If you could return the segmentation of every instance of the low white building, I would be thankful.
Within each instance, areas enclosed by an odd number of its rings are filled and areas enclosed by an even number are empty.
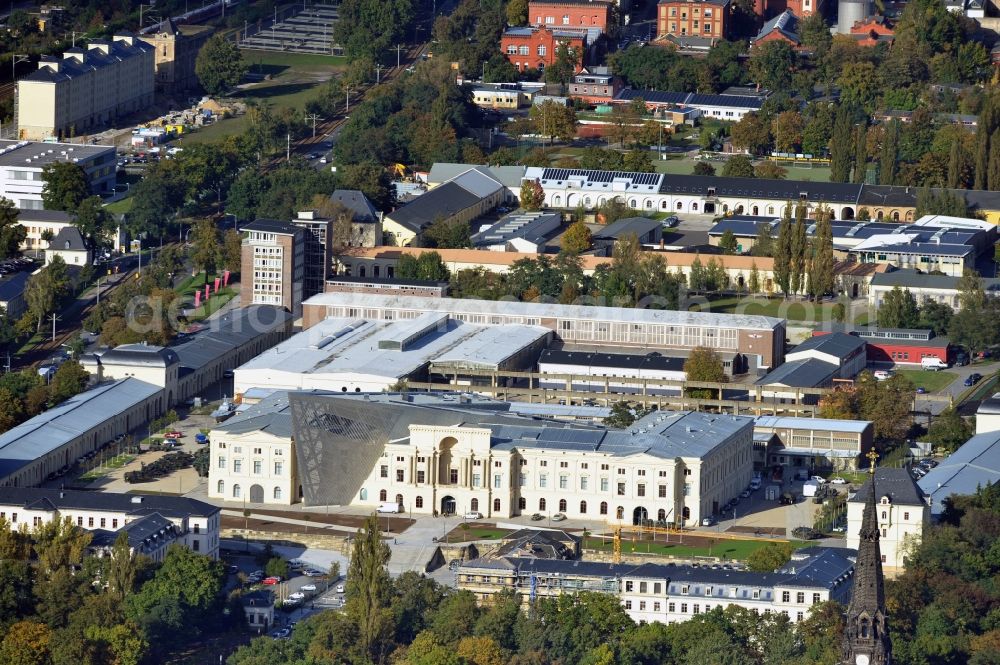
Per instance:
[[[91,193],[98,194],[113,191],[116,182],[117,166],[116,147],[62,143],[48,143],[29,141],[0,140],[0,196],[11,200],[18,208],[26,210],[40,210],[44,208],[41,194],[44,186],[42,171],[44,166],[58,162],[71,162],[82,168],[90,184]]]
[[[54,237],[63,229],[73,225],[71,215],[62,211],[23,209],[18,213],[18,224],[26,229],[26,237],[21,246],[21,250],[34,251],[40,251],[49,248],[48,236]],[[123,250],[125,242],[125,232],[120,226],[109,234],[106,240],[111,249],[117,252]]]
[[[540,387],[581,391],[606,392],[621,394],[679,394],[681,386],[644,385],[644,380],[686,381],[685,361],[683,357],[665,356],[655,352],[646,355],[632,354],[619,354],[558,350],[542,351],[538,364],[538,372],[547,375],[566,375],[573,378],[542,377],[539,382]]]
[[[57,255],[69,266],[85,267],[91,264],[91,253],[78,229],[74,226],[68,226],[61,229],[54,237],[45,250],[45,265],[50,264]]]
[[[760,615],[782,613],[794,624],[807,618],[815,605],[830,600],[847,603],[852,588],[855,552],[846,549],[815,547],[797,551],[788,564],[771,573],[764,573],[683,565],[644,563],[615,563],[506,556],[475,559],[460,566],[457,575],[457,588],[472,592],[480,602],[487,602],[498,592],[512,590],[519,593],[525,604],[541,598],[589,591],[617,596],[630,618],[637,622],[679,623],[715,609],[736,606],[753,611]]]
[[[903,571],[905,565],[905,559],[921,541],[924,528],[929,524],[931,515],[930,503],[924,492],[905,468],[877,467],[875,474],[875,483],[877,518],[880,531],[879,543],[884,571],[889,574]],[[866,482],[847,502],[847,547],[857,549],[865,504],[872,486]]]
[[[197,553],[217,559],[219,551],[221,509],[204,502],[184,497],[16,487],[0,487],[0,518],[4,518],[13,530],[26,525],[29,529],[54,520],[69,519],[71,523],[83,529],[94,531],[112,532],[111,543],[118,531],[156,515],[173,526],[169,539]],[[134,535],[138,543],[167,524],[159,522],[146,522],[149,532],[144,534],[138,528]],[[159,551],[160,547],[149,545],[149,552]],[[130,545],[134,539],[130,533]]]
[[[790,350],[786,353],[785,358],[786,363],[802,360],[815,359],[838,367],[837,378],[852,379],[866,368],[866,342],[859,337],[840,332],[834,332],[829,334],[812,336]]]

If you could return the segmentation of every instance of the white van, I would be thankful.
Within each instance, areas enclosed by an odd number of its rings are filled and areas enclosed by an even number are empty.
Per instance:
[[[921,359],[921,368],[925,370],[936,371],[942,370],[948,368],[948,364],[944,362],[938,357],[925,357]]]
[[[398,514],[401,510],[400,506],[395,503],[382,503],[377,507],[377,512],[383,514],[387,513],[392,514]]]

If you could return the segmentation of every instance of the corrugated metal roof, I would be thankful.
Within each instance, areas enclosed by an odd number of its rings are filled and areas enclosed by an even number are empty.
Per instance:
[[[840,419],[810,418],[796,417],[760,416],[756,418],[756,426],[762,428],[779,428],[806,429],[837,432],[862,433],[871,426],[871,422]]]
[[[919,487],[932,498],[931,509],[934,516],[944,511],[943,501],[951,495],[972,495],[981,487],[1000,481],[1000,431],[978,434],[970,439],[956,451],[918,481]]]

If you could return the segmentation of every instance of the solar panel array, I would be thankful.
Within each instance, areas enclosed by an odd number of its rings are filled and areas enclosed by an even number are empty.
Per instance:
[[[546,168],[543,172],[542,180],[564,181],[576,177],[584,177],[587,182],[612,182],[618,179],[629,179],[633,184],[653,186],[658,184],[663,175],[656,173],[624,172],[559,168]]]

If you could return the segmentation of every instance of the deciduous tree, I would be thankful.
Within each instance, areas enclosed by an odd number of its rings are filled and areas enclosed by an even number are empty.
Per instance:
[[[211,95],[217,95],[231,89],[241,81],[247,70],[247,65],[243,58],[242,53],[235,43],[220,34],[211,37],[198,52],[195,64],[195,72],[202,87]]]
[[[577,255],[590,249],[592,245],[592,235],[590,230],[582,220],[578,220],[571,225],[563,235],[561,247],[562,251],[571,254]]]
[[[56,161],[42,167],[42,177],[43,181],[42,198],[45,209],[72,212],[76,210],[86,197],[90,196],[90,185],[85,171],[78,164],[68,161]]]
[[[523,210],[530,212],[540,210],[544,204],[544,190],[538,181],[530,181],[526,180],[521,184],[520,197],[520,205]]]
[[[728,378],[724,370],[722,360],[714,349],[706,347],[695,347],[691,351],[684,363],[685,376],[687,381],[698,381],[720,383],[726,383]],[[708,388],[688,388],[687,392],[689,396],[709,399],[716,398],[720,391]]]
[[[721,173],[722,177],[736,177],[753,178],[755,174],[751,159],[748,155],[738,154],[729,158],[723,166]]]

